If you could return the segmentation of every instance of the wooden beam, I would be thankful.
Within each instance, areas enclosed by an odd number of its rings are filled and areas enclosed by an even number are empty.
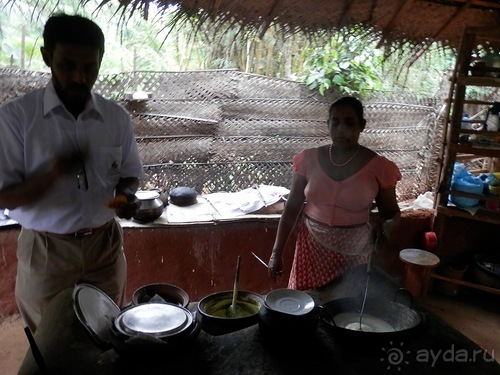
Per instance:
[[[394,28],[400,16],[408,11],[413,4],[415,0],[405,0],[398,10],[393,16],[389,22],[382,30],[382,35],[380,40],[376,48],[380,48],[382,43],[386,36],[390,34],[390,33]]]
[[[338,22],[338,27],[340,28],[344,27],[347,23],[345,21],[351,13],[351,12],[353,1],[347,0],[349,1],[344,2],[343,10]]]
[[[402,14],[406,13],[413,4],[416,1],[412,0],[406,0],[401,6],[399,9],[393,16],[389,22],[384,29],[390,32],[392,31],[401,14]]]
[[[281,1],[282,0],[275,0],[267,14],[265,22],[262,24],[260,34],[259,32],[259,37],[261,40],[264,36],[270,25],[273,20],[274,15],[275,11],[276,8]]]
[[[493,2],[482,0],[472,0],[471,5],[477,7],[482,8],[486,10],[491,9],[500,9],[500,3],[498,2]],[[455,4],[461,3],[465,3],[468,1],[466,0],[455,0],[451,3],[444,3],[431,0],[420,0],[423,2],[427,2],[440,5],[447,6],[460,6],[462,5],[457,5]]]
[[[437,279],[450,282],[455,284],[473,288],[487,292],[495,294],[500,295],[500,289],[495,288],[480,284],[470,282],[463,280],[456,279],[448,277],[436,273],[432,273],[430,277]]]
[[[450,24],[456,18],[462,13],[466,11],[472,4],[475,0],[460,0],[465,3],[454,11],[454,12],[445,23],[431,38],[432,41],[437,39]],[[412,57],[412,63],[422,56],[428,49],[430,47],[430,43],[427,43],[425,46],[415,53]]]
[[[450,23],[462,13],[466,11],[472,4],[474,0],[464,0],[464,5],[457,8],[453,14],[443,26],[436,32],[432,38],[434,40],[439,37],[444,30],[448,27]]]

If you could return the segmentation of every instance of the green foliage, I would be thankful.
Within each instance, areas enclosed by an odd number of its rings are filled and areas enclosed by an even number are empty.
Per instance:
[[[32,70],[48,70],[42,60],[39,49],[43,43],[41,36],[45,21],[52,12],[63,10],[69,13],[78,13],[93,19],[102,27],[106,37],[106,51],[101,68],[102,75],[133,71],[179,71],[209,69],[236,69],[245,72],[301,81],[323,95],[335,91],[361,96],[373,90],[408,90],[432,95],[442,85],[444,73],[454,65],[454,54],[441,48],[434,50],[429,49],[416,60],[413,51],[400,48],[390,51],[378,48],[375,34],[369,33],[361,26],[341,30],[333,35],[307,35],[300,33],[293,33],[271,24],[266,33],[260,36],[260,30],[249,28],[241,29],[237,24],[227,25],[213,24],[207,21],[199,24],[195,16],[180,15],[168,10],[155,12],[154,3],[150,1],[149,20],[142,19],[140,11],[131,13],[129,8],[122,14],[115,3],[98,0],[48,0],[44,2],[37,0],[0,0],[0,67],[22,68]],[[24,51],[21,42],[22,28],[25,32]]]
[[[301,78],[309,88],[318,90],[323,95],[330,91],[338,91],[350,94],[362,94],[370,90],[379,89],[381,85],[375,66],[380,63],[379,52],[373,49],[370,40],[363,38],[360,28],[341,31],[330,39],[324,46],[314,48],[309,52],[305,62]]]

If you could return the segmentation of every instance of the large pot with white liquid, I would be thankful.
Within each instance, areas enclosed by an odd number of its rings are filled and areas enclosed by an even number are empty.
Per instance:
[[[324,303],[319,309],[320,316],[328,330],[339,344],[358,349],[379,348],[392,342],[408,340],[419,331],[423,324],[423,319],[421,314],[409,306],[411,302],[407,305],[396,301],[396,296],[393,301],[389,300],[384,301],[379,298],[367,298],[362,315],[363,296],[358,298],[341,298]],[[406,293],[406,290],[402,289],[395,293]]]

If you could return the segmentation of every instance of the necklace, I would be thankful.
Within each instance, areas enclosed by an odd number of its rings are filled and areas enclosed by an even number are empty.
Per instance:
[[[356,150],[348,160],[343,163],[339,164],[338,164],[333,161],[332,154],[332,148],[333,144],[330,144],[329,147],[329,157],[331,164],[337,167],[342,167],[346,165],[351,161],[352,161],[359,151],[360,150],[360,146],[358,143],[358,146]]]

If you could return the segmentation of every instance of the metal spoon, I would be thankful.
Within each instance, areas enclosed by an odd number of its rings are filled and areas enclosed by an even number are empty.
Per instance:
[[[253,252],[251,252],[254,257],[263,265],[267,268],[268,268],[268,264],[267,264],[259,257]]]
[[[240,264],[240,256],[238,256],[237,261],[234,284],[233,289],[232,303],[231,304],[226,311],[226,316],[229,317],[233,317],[238,314],[237,313],[237,307],[238,307],[236,303],[238,294],[238,284],[239,280]]]

